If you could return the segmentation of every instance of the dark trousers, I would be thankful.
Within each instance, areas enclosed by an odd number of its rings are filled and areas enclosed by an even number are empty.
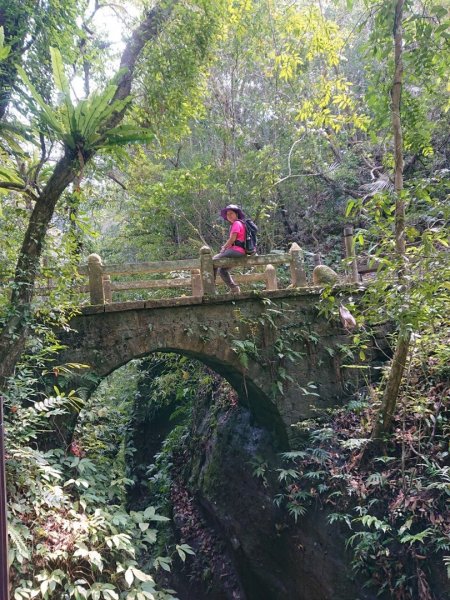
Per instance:
[[[237,287],[237,285],[231,276],[228,268],[221,267],[219,268],[214,268],[214,279],[216,279],[217,272],[221,278],[227,286],[231,289]],[[214,259],[223,258],[237,258],[242,257],[243,259],[246,255],[238,251],[230,248],[218,254],[213,257]]]

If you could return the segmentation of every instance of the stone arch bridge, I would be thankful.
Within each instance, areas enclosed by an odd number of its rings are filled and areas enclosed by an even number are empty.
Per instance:
[[[61,333],[60,339],[65,348],[59,356],[59,361],[87,364],[94,374],[102,378],[131,360],[158,351],[178,353],[199,360],[228,380],[238,393],[241,401],[248,405],[257,420],[272,430],[283,444],[287,443],[293,424],[312,415],[312,406],[319,409],[338,405],[351,395],[359,376],[368,370],[346,368],[352,338],[337,319],[331,321],[320,315],[319,308],[320,293],[317,288],[253,292],[233,297],[229,295],[189,297],[171,299],[116,303],[85,307],[70,323],[71,329]],[[378,350],[380,340],[375,340],[367,363],[372,365],[383,356]]]

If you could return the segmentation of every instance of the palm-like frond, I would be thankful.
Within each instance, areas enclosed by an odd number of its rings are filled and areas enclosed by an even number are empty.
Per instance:
[[[57,48],[50,47],[50,51],[54,81],[56,87],[62,95],[64,104],[64,108],[61,112],[64,120],[65,130],[70,131],[71,129],[71,115],[73,112],[73,104],[71,100],[69,83],[65,73],[61,54]]]
[[[361,189],[365,191],[368,196],[372,196],[378,193],[385,191],[393,191],[394,187],[392,182],[390,180],[387,175],[381,175],[380,177],[367,184],[362,184]]]
[[[3,181],[19,185],[24,185],[24,180],[20,179],[16,171],[12,169],[2,166],[0,166],[0,179]]]
[[[59,120],[56,112],[49,106],[48,106],[34,86],[31,82],[23,68],[19,65],[17,65],[17,72],[27,87],[36,103],[37,103],[41,110],[40,115],[47,126],[56,134],[62,138],[65,132]]]
[[[129,125],[121,125],[121,126],[111,129],[105,132],[105,142],[104,147],[108,147],[118,145],[122,145],[130,143],[151,141],[155,139],[154,133],[148,130]]]
[[[64,67],[61,55],[58,49],[51,47],[51,55],[55,84],[62,97],[62,104],[56,111],[46,103],[30,81],[23,69],[19,67],[19,73],[39,108],[39,115],[50,130],[73,151],[77,148],[92,149],[110,148],[114,146],[123,145],[140,141],[150,141],[154,139],[154,135],[147,130],[128,125],[121,125],[110,129],[106,128],[108,121],[114,112],[119,112],[125,109],[131,98],[113,101],[117,86],[111,82],[103,91],[95,91],[88,98],[81,100],[75,107],[70,97],[70,87],[64,71]]]

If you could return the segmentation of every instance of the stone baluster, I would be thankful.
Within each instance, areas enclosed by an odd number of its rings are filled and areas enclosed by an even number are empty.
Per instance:
[[[320,253],[315,253],[313,256],[314,266],[320,266],[322,263],[322,258]]]
[[[88,258],[88,272],[90,296],[90,301],[92,305],[105,304],[105,296],[103,284],[103,267],[101,257],[97,254],[91,254]]]
[[[103,275],[103,286],[105,299],[105,303],[112,303],[112,293],[111,280],[111,276],[109,275]]]
[[[215,295],[215,285],[214,276],[212,255],[211,250],[208,246],[203,246],[200,250],[200,265],[202,288],[202,295]]]
[[[266,267],[265,271],[266,285],[266,289],[270,291],[279,289],[278,288],[278,284],[276,270],[274,266],[270,264],[269,263]]]
[[[307,283],[304,265],[304,261],[303,252],[298,244],[294,242],[290,248],[289,253],[291,256],[290,270],[291,272],[291,283],[292,287],[306,287]]]
[[[195,297],[201,297],[203,294],[202,289],[202,284],[201,271],[198,269],[192,269],[191,272],[191,282],[192,296]]]
[[[359,277],[357,261],[354,251],[353,226],[348,226],[344,228],[344,238],[346,258],[350,260],[351,271],[351,275],[349,277],[350,281],[354,283],[359,283]]]

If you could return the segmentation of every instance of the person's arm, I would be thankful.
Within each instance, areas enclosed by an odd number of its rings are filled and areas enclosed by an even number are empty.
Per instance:
[[[229,238],[224,245],[223,244],[222,251],[223,251],[232,247],[234,244],[236,240],[237,236],[237,232],[232,232],[234,233],[231,233]]]
[[[230,233],[229,238],[226,242],[222,248],[222,252],[223,251],[230,248],[235,244],[237,237],[241,231],[243,226],[241,222],[239,221],[235,221],[232,226],[230,230]]]

